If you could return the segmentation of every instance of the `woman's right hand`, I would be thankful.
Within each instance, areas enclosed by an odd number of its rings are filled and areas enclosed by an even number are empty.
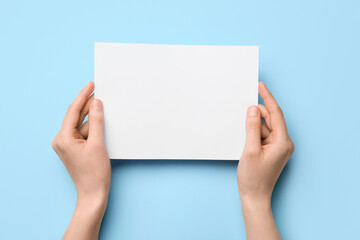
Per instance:
[[[264,101],[265,105],[253,106],[249,107],[247,112],[246,129],[246,142],[243,153],[240,159],[237,172],[238,178],[238,186],[248,239],[279,239],[280,237],[273,219],[271,209],[271,197],[275,184],[283,169],[295,149],[294,145],[288,134],[284,117],[281,109],[270,92],[266,87],[264,83],[260,81],[259,86],[259,92]],[[264,118],[264,123],[260,120]],[[263,236],[258,234],[264,233]]]

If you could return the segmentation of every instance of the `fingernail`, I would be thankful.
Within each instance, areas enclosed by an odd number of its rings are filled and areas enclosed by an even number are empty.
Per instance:
[[[250,116],[254,116],[258,115],[258,108],[256,106],[252,106],[249,108],[248,115]]]
[[[102,108],[102,104],[100,100],[96,99],[94,99],[94,104],[93,102],[94,109],[99,110],[103,109]]]

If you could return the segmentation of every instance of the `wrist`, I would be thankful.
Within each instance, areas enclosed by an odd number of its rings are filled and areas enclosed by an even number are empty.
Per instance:
[[[272,212],[271,207],[271,197],[240,197],[241,199],[241,207],[243,211],[255,213],[257,212],[270,213]]]
[[[104,214],[107,206],[108,200],[108,193],[102,192],[98,193],[78,193],[77,199],[76,208],[85,209],[90,213],[99,214]]]

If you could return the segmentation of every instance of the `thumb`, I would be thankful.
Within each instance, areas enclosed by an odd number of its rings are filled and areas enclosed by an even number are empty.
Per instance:
[[[259,153],[261,149],[261,117],[260,112],[257,106],[250,106],[247,111],[246,126],[246,140],[244,152],[251,153]]]
[[[103,141],[104,138],[103,133],[103,124],[104,120],[103,111],[103,105],[100,99],[94,99],[90,107],[89,112],[88,125],[89,123],[89,134],[88,139],[92,141]]]

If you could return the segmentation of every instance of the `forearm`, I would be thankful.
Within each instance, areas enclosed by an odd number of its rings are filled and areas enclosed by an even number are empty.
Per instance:
[[[243,217],[245,225],[247,238],[249,240],[261,240],[265,239],[270,240],[277,240],[281,239],[280,235],[276,226],[275,220],[274,220],[271,208],[271,204],[270,200],[258,201],[254,201],[250,199],[241,199],[241,204]]]
[[[63,240],[70,240],[74,239],[79,240],[93,240],[98,239],[101,222],[105,212],[107,204],[107,196],[103,195],[99,196],[98,195],[94,196],[78,196],[76,206],[72,218],[66,231],[63,237]]]

